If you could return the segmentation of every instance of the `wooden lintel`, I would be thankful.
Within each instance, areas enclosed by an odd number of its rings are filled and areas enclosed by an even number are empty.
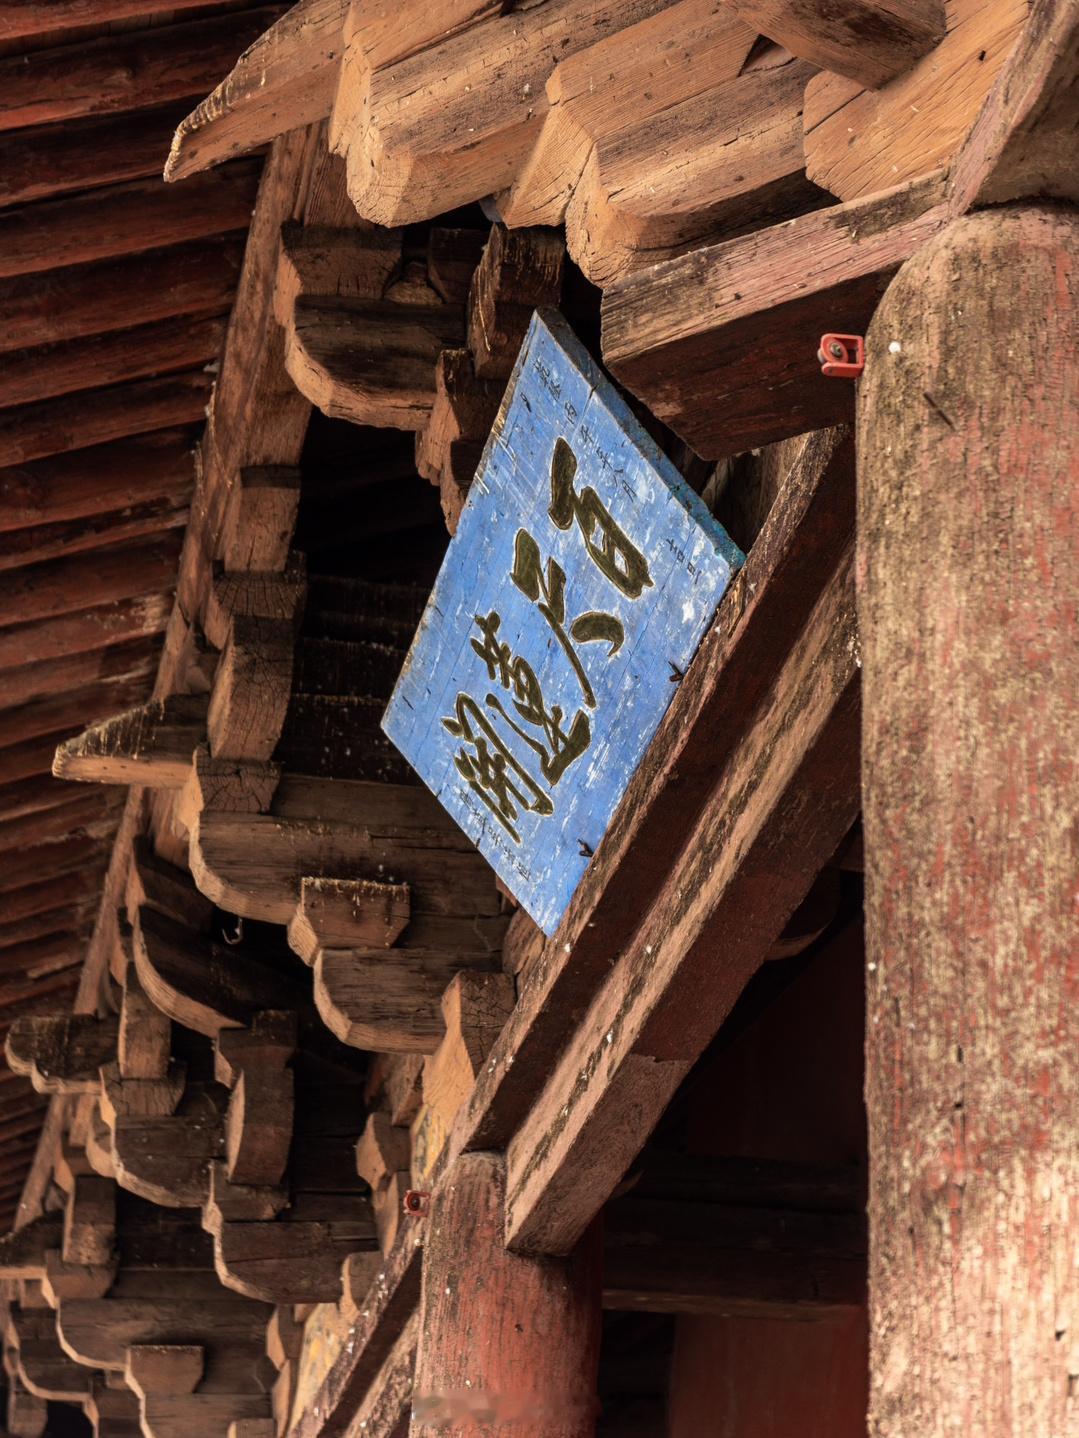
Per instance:
[[[136,783],[151,787],[180,788],[190,773],[194,749],[205,738],[207,706],[206,696],[176,696],[163,701],[153,701],[98,724],[58,748],[52,771],[58,778],[101,783]]]
[[[603,311],[603,353],[614,375],[702,455],[718,458],[825,425],[851,419],[852,387],[822,374],[817,351],[824,332],[862,333],[892,273],[948,218],[943,176],[935,175],[878,195],[805,215],[791,222],[687,254],[620,281],[605,292]]]

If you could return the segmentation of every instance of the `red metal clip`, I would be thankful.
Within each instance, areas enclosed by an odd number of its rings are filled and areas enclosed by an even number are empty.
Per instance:
[[[864,339],[861,335],[833,334],[822,335],[817,357],[824,375],[829,377],[860,378],[864,371],[865,357]]]
[[[403,1205],[403,1210],[407,1215],[415,1217],[423,1217],[428,1215],[430,1203],[430,1195],[428,1191],[409,1190],[404,1194]]]

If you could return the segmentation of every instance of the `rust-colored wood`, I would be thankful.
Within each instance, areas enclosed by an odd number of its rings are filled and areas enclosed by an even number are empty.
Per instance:
[[[169,609],[168,595],[148,592],[132,600],[111,603],[46,620],[0,628],[0,673],[23,665],[35,665],[62,659],[68,656],[94,655],[112,646],[147,639],[165,630]]]
[[[55,560],[0,575],[0,615],[17,617],[24,622],[68,613],[89,606],[127,599],[152,590],[169,588],[175,569],[179,543],[171,536],[150,545],[143,544],[124,546],[70,559]]]
[[[183,315],[189,316],[226,313],[231,302],[243,253],[243,239],[225,238],[169,247],[135,258],[71,267],[13,278],[0,283],[0,305],[6,318],[0,346],[5,350],[50,344]]]
[[[231,63],[235,56],[280,14],[281,6],[271,6],[181,24],[115,32],[90,40],[37,49],[0,60],[0,129],[14,129],[160,104],[201,92]]]
[[[157,178],[110,186],[105,190],[48,200],[0,213],[0,279],[108,259],[168,245],[177,245],[247,228],[255,198],[260,165],[257,160],[244,160],[203,176],[178,190],[163,189]]]
[[[600,1334],[600,1309],[598,1231],[585,1238],[571,1259],[533,1259],[506,1252],[503,1239],[505,1163],[497,1154],[471,1153],[458,1160],[433,1198],[424,1253],[420,1325],[410,1438],[430,1438],[449,1429],[467,1432],[476,1409],[493,1415],[490,1432],[532,1438],[590,1438],[595,1432],[597,1371]]]
[[[156,651],[152,640],[134,640],[111,647],[72,655],[40,663],[29,663],[18,669],[5,669],[0,679],[7,701],[13,706],[91,686],[99,681],[128,678],[145,678],[150,681],[156,668]]]
[[[1079,1295],[1071,1198],[1077,1190],[1079,936],[1074,917],[1073,799],[1079,674],[1075,646],[1079,376],[1074,349],[1079,223],[1072,211],[1023,207],[960,219],[903,267],[869,328],[866,377],[859,395],[859,604],[865,687],[864,755],[870,1164],[871,1433],[1065,1434],[1077,1415],[1071,1329]]]
[[[5,0],[0,6],[0,40],[26,39],[59,31],[63,32],[84,25],[103,25],[107,22],[143,17],[161,11],[159,0]],[[178,12],[186,9],[204,7],[206,0],[170,0],[168,12]]]
[[[165,427],[198,423],[203,418],[212,387],[210,376],[202,370],[135,382],[103,391],[87,390],[75,395],[41,401],[0,413],[0,466],[13,466]]]

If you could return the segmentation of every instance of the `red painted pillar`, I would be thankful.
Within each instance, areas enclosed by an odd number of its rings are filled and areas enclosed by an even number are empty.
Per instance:
[[[955,222],[899,271],[872,323],[858,399],[859,497],[858,578],[864,689],[864,804],[867,894],[867,1089],[871,1169],[871,1434],[879,1438],[1063,1438],[1079,1431],[1079,943],[1075,924],[1079,557],[1079,261],[1079,214],[1034,206],[984,212]]]
[[[546,1438],[593,1438],[596,1418],[596,1385],[601,1323],[600,1254],[590,1235],[570,1259],[536,1259],[508,1253],[504,1245],[505,1162],[500,1155],[470,1152],[460,1158],[431,1202],[425,1241],[419,1339],[410,1438]]]

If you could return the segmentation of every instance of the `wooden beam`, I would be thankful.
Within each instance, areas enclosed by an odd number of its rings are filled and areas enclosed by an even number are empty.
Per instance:
[[[506,1233],[510,1245],[539,1252],[568,1253],[616,1186],[651,1129],[844,835],[858,814],[858,658],[853,606],[853,572],[847,551],[773,682],[769,697],[754,716],[719,773],[715,789],[643,925],[596,994],[527,1120],[508,1146]]]
[[[115,794],[80,794],[61,805],[42,812],[0,822],[0,853],[4,854],[63,838],[73,832],[81,832],[93,837],[110,838],[123,801]]]
[[[165,181],[179,180],[269,142],[287,130],[319,122],[330,115],[343,45],[343,28],[349,0],[299,0],[248,47],[225,80],[178,126],[165,167]]]
[[[944,179],[938,174],[872,197],[809,214],[788,223],[694,252],[618,282],[604,294],[602,353],[613,374],[703,456],[722,457],[851,417],[851,388],[822,375],[816,352],[823,332],[862,332],[894,270],[945,222],[947,212]],[[746,343],[752,345],[753,363],[746,362]]]
[[[114,514],[101,516],[92,521],[76,521],[21,530],[5,535],[5,551],[0,554],[0,571],[41,563],[59,557],[105,548],[138,539],[158,540],[172,530],[182,530],[190,511],[185,507],[175,508],[170,501],[158,501]]]
[[[96,1093],[99,1081],[98,1069],[115,1055],[117,1036],[117,1019],[82,1015],[78,1016],[21,1019],[16,1021],[8,1033],[5,1045],[5,1056],[10,1067],[16,1072],[30,1077],[37,1092]]]
[[[89,863],[99,863],[101,856],[100,844],[83,836],[78,836],[61,842],[30,849],[24,853],[10,856],[0,872],[0,893],[21,889],[38,878],[52,879],[75,870],[81,870]]]
[[[53,910],[60,911],[65,903],[88,901],[96,894],[99,884],[99,874],[92,869],[80,875],[40,879],[20,889],[9,889],[4,892],[3,909],[5,928],[30,918],[50,915]]]
[[[680,0],[558,63],[546,83],[547,110],[533,150],[520,168],[509,191],[499,197],[499,212],[509,226],[560,224],[595,142],[737,76],[757,38],[757,32],[734,15],[733,7],[710,0]]]
[[[877,90],[866,90],[856,82],[825,70],[807,85],[804,113],[806,171],[810,180],[844,201],[864,197],[951,165],[1027,17],[1030,0],[1000,0],[990,5],[978,0],[944,0],[948,35],[914,66]]]
[[[5,355],[0,387],[0,406],[25,405],[83,390],[204,367],[220,355],[224,335],[227,300],[222,299],[220,315],[171,318],[132,329],[81,338]]]
[[[0,671],[5,674],[22,663],[37,666],[75,656],[95,655],[113,646],[147,641],[163,632],[168,621],[170,606],[168,594],[148,593],[131,600],[111,603],[46,620],[0,629]]]
[[[106,445],[77,449],[64,456],[0,471],[0,529],[7,531],[85,518],[180,494],[184,500],[194,477],[191,431],[167,429]]]
[[[566,209],[567,249],[591,281],[604,287],[624,274],[681,253],[703,241],[745,233],[810,210],[827,198],[805,176],[802,136],[803,95],[813,67],[784,57],[776,67],[749,70],[664,110],[597,139]]]
[[[1035,0],[1030,17],[996,80],[953,168],[952,207],[955,214],[972,207],[1038,197],[1079,202],[1076,167],[1068,162],[1079,129],[1079,9],[1074,0]]]
[[[51,735],[58,731],[73,728],[88,715],[131,703],[143,690],[143,686],[133,681],[113,681],[105,684],[40,701],[11,710],[0,709],[0,754],[8,747],[33,737]]]
[[[59,746],[52,770],[57,778],[111,784],[137,783],[153,787],[180,788],[190,773],[194,749],[205,737],[207,702],[205,696],[174,696],[164,701],[151,701],[93,726],[77,737]]]
[[[281,6],[271,6],[185,23],[109,33],[95,39],[37,49],[0,60],[0,131],[142,108],[198,94],[280,13]]]
[[[1067,1203],[1079,1180],[1074,1134],[1079,1044],[1074,996],[1079,960],[1070,841],[1079,670],[1067,620],[1079,597],[1073,556],[1079,533],[1074,474],[1079,416],[1075,332],[1079,222],[1068,207],[1014,206],[960,218],[907,263],[887,293],[868,333],[866,380],[859,394],[859,615],[865,667],[865,813],[871,1346],[870,1429],[910,1433],[960,1431],[975,1393],[984,1432],[1005,1431],[1019,1412],[1032,1433],[1066,1431],[1075,1402],[1064,1316],[1074,1310],[1077,1289]],[[924,594],[913,565],[948,603],[908,607]],[[1045,1324],[1047,1293],[1058,1320]],[[999,503],[1003,468],[1010,497]]]
[[[411,915],[411,895],[407,884],[362,880],[305,878],[301,880],[299,902],[288,928],[289,945],[308,963],[312,963],[319,949],[392,947],[407,926]]]
[[[44,619],[72,612],[90,606],[128,599],[155,589],[168,589],[172,583],[179,546],[175,537],[170,536],[151,544],[125,545],[70,559],[53,560],[0,575],[0,615],[17,616],[21,622]]]
[[[841,5],[821,4],[814,0],[731,0],[732,8],[749,25],[812,64],[875,90],[910,68],[945,36],[944,0],[845,0]]]
[[[247,229],[257,190],[260,161],[251,159],[222,167],[177,191],[163,189],[158,178],[109,185],[107,189],[40,201],[31,208],[22,207],[0,212],[0,279],[104,260],[169,245],[178,245]]]
[[[0,413],[0,467],[16,465],[150,431],[178,425],[194,424],[203,419],[212,388],[210,376],[200,370],[167,377],[140,381],[101,391],[87,390],[76,395],[20,407]]]
[[[0,39],[7,40],[25,39],[58,31],[66,31],[85,25],[102,25],[106,22],[148,16],[161,10],[157,0],[4,0],[0,5]],[[205,0],[171,0],[170,13],[203,6]]]
[[[243,255],[243,239],[232,237],[170,247],[124,260],[69,266],[60,270],[21,276],[0,283],[0,303],[7,318],[0,345],[4,351],[60,342],[182,315],[190,317],[226,313],[231,303]]]
[[[537,1260],[508,1253],[503,1246],[503,1203],[506,1182],[504,1160],[493,1154],[472,1153],[457,1160],[452,1184],[432,1197],[432,1216],[424,1251],[418,1346],[410,1438],[434,1438],[470,1409],[469,1397],[500,1412],[500,1426],[513,1427],[525,1438],[588,1438],[595,1433],[597,1372],[600,1340],[599,1248],[597,1231],[567,1261]]]
[[[48,124],[0,136],[0,174],[5,175],[0,191],[0,209],[71,192],[160,175],[161,160],[175,126],[183,115],[185,106],[172,103],[137,115],[75,120],[61,130]]]
[[[356,66],[342,69],[342,88],[335,105],[336,146],[347,161],[349,194],[361,214],[379,224],[395,225],[432,217],[508,187],[542,126],[545,83],[555,63],[662,8],[662,0],[606,0],[598,6],[589,0],[549,0],[543,9],[491,16],[402,60],[368,71],[362,59],[364,41],[361,29],[349,44],[359,48]]]

